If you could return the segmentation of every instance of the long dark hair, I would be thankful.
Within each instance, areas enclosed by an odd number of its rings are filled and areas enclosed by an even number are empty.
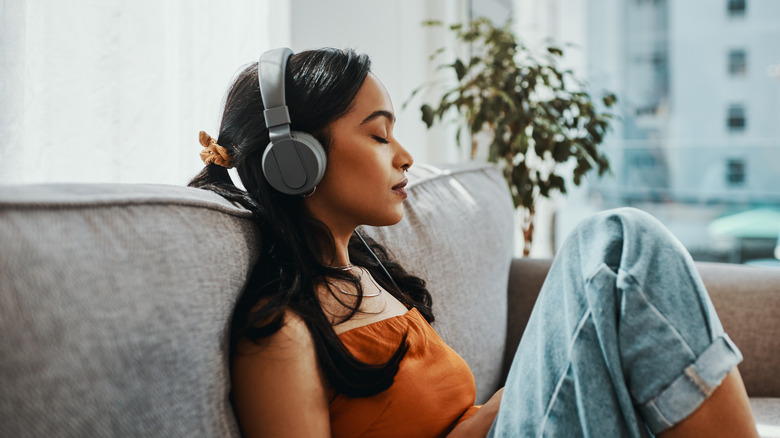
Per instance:
[[[232,182],[225,168],[214,164],[208,165],[190,182],[190,186],[211,190],[251,211],[260,231],[259,258],[235,307],[231,327],[231,359],[238,339],[245,338],[257,342],[281,329],[285,310],[295,312],[304,320],[313,338],[318,360],[331,387],[339,393],[355,397],[372,395],[389,388],[408,347],[405,336],[393,356],[384,364],[368,364],[356,359],[343,345],[322,308],[316,290],[325,278],[336,278],[352,282],[358,291],[362,290],[358,279],[347,272],[329,267],[328,254],[334,254],[335,244],[328,228],[309,214],[301,197],[282,194],[268,184],[262,172],[261,159],[269,140],[269,133],[263,117],[263,107],[257,73],[257,63],[246,66],[228,90],[217,143],[227,149],[246,191],[237,188]],[[291,55],[286,72],[285,92],[292,122],[291,129],[310,133],[321,142],[327,154],[330,144],[329,125],[347,112],[370,70],[370,58],[350,50],[320,49]],[[375,241],[366,239],[398,285],[397,290],[359,239],[353,234],[348,246],[351,263],[366,268],[382,287],[408,307],[417,308],[430,324],[434,319],[431,309],[431,298],[423,280],[408,273]],[[345,321],[357,313],[362,300],[359,296],[347,315]]]

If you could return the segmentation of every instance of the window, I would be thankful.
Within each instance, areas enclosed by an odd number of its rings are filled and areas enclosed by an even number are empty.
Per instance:
[[[741,105],[733,105],[728,108],[727,123],[727,127],[729,131],[735,132],[739,131],[740,132],[745,130],[746,124],[745,108]]]
[[[226,8],[222,3],[200,4],[197,9],[185,2],[99,2],[79,0],[72,2],[3,2],[0,7],[0,184],[67,182],[71,183],[100,182],[183,184],[203,168],[196,151],[198,131],[205,130],[216,136],[220,102],[237,68],[263,51],[278,45],[287,45],[284,35],[290,24],[278,19],[282,6],[269,6],[280,2],[234,1]],[[137,132],[154,139],[158,161],[151,166],[145,154],[131,152],[138,149]],[[67,32],[69,23],[78,23],[78,32]],[[209,31],[196,31],[200,23],[209,23]],[[135,62],[142,53],[144,62]]]
[[[745,180],[745,161],[742,159],[728,159],[726,165],[726,181],[729,186],[740,186],[744,184]]]
[[[744,16],[746,9],[746,0],[728,0],[727,7],[727,11],[730,16]]]
[[[780,83],[780,60],[776,48],[780,39],[780,20],[759,11],[759,3],[748,0],[685,1],[624,0],[587,2],[586,14],[573,14],[571,8],[519,8],[524,23],[549,23],[537,38],[560,36],[560,29],[551,24],[576,23],[588,31],[572,34],[573,43],[585,48],[586,77],[589,91],[610,90],[621,100],[619,116],[600,149],[608,155],[613,173],[600,178],[588,176],[588,188],[577,193],[571,192],[552,207],[556,220],[534,229],[542,239],[552,235],[552,253],[576,224],[595,211],[630,205],[647,211],[661,219],[689,250],[695,260],[739,263],[754,255],[743,249],[743,241],[732,235],[715,235],[709,225],[713,220],[736,212],[765,206],[780,210],[780,123],[777,94]],[[535,254],[546,256],[546,242],[534,247]],[[764,0],[762,4],[780,5],[780,0]],[[616,3],[620,4],[621,14],[612,14]],[[691,50],[699,51],[707,56],[690,56]],[[708,5],[715,15],[704,17]],[[772,239],[772,250],[776,246],[777,230]],[[607,42],[622,41],[616,46]]]
[[[746,54],[745,50],[738,49],[736,50],[731,50],[728,55],[728,71],[729,75],[734,76],[745,76],[747,67],[746,64]]]

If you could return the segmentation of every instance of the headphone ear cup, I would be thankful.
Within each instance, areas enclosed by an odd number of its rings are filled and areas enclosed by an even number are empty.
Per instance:
[[[327,166],[327,156],[323,146],[315,137],[305,132],[299,131],[292,131],[291,136],[296,143],[300,145],[306,145],[306,148],[312,152],[313,158],[309,167],[307,167],[307,172],[314,177],[312,189],[321,181]]]
[[[290,137],[269,144],[264,152],[262,160],[263,171],[269,184],[275,189],[283,193],[291,195],[304,195],[312,192],[323,177],[327,163],[327,159],[324,149],[318,140],[309,134],[298,131],[292,131]]]

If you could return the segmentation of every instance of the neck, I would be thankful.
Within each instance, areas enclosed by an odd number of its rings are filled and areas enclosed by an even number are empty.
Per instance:
[[[350,260],[348,249],[348,243],[358,224],[347,218],[337,215],[329,214],[326,209],[322,208],[319,196],[315,195],[304,199],[304,204],[312,216],[324,224],[330,232],[333,238],[333,253],[323,255],[324,264],[334,267],[341,266],[349,266]]]
[[[349,255],[348,246],[350,238],[354,230],[349,232],[333,233],[334,245],[334,253],[330,265],[333,267],[341,267],[350,265],[351,263]]]

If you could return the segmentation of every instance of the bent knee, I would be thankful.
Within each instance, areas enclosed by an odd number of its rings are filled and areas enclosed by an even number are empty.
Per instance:
[[[646,257],[651,254],[671,253],[680,254],[687,252],[677,238],[657,219],[648,213],[639,209],[631,207],[622,207],[599,212],[579,223],[572,234],[574,247],[582,260],[596,258],[606,264],[615,271],[619,264]]]
[[[665,226],[656,218],[650,214],[637,208],[631,207],[621,207],[603,211],[595,214],[584,222],[583,226],[586,230],[593,231],[594,229],[604,228],[612,234],[616,234],[623,238],[628,238],[634,236],[656,236],[662,239],[669,238],[676,240],[666,226]]]

